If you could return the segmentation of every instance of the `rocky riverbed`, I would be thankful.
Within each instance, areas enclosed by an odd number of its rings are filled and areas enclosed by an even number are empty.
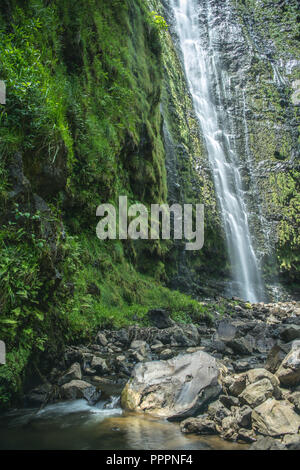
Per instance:
[[[300,449],[300,304],[295,302],[268,304],[249,304],[239,301],[230,312],[215,316],[214,320],[207,318],[196,324],[176,324],[163,309],[148,312],[150,327],[134,326],[116,331],[104,330],[98,333],[92,345],[68,347],[59,367],[52,370],[45,382],[28,393],[25,398],[26,404],[42,406],[62,400],[84,399],[92,406],[105,398],[109,401],[110,394],[120,395],[123,409],[155,416],[178,422],[182,433],[203,436],[218,436],[227,441],[246,443],[253,449]]]

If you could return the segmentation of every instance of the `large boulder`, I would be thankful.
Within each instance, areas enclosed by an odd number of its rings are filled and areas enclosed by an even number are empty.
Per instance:
[[[296,386],[300,384],[300,346],[297,341],[297,343],[295,346],[282,362],[276,374],[280,382],[283,386]]]
[[[199,413],[205,404],[220,394],[221,387],[218,381],[220,371],[215,359],[203,351],[198,351],[192,354],[180,355],[172,359],[165,361],[157,361],[137,364],[132,374],[132,377],[122,392],[122,406],[126,409],[134,411],[141,411],[173,420],[178,420],[193,416]]]
[[[101,393],[94,386],[87,382],[82,380],[72,380],[71,382],[64,384],[61,388],[61,394],[62,398],[69,400],[81,399],[83,398],[87,400],[90,405],[94,404],[99,400]]]
[[[289,402],[275,400],[275,399],[270,398],[262,404],[254,409],[252,413],[252,427],[261,434],[268,436],[279,436],[287,434],[297,434],[300,426],[300,416],[295,413],[292,406]]]
[[[269,379],[264,378],[256,382],[251,384],[247,386],[240,396],[240,400],[245,403],[249,405],[250,407],[254,408],[265,402],[268,398],[272,397],[273,391],[274,389],[272,384]]]

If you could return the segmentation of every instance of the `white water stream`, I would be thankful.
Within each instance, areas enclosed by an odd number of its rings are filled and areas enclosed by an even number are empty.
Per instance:
[[[231,132],[230,117],[223,114],[227,112],[221,102],[230,99],[230,78],[221,65],[219,58],[219,51],[215,46],[218,42],[219,38],[215,36],[214,24],[218,21],[211,7],[211,0],[169,0],[173,9],[176,22],[176,30],[180,43],[187,80],[194,104],[194,108],[200,124],[205,140],[208,154],[213,173],[215,188],[221,210],[226,236],[228,253],[231,265],[233,281],[231,294],[239,296],[254,303],[263,299],[263,288],[258,261],[254,250],[249,228],[247,210],[244,198],[244,190],[239,165],[239,157],[236,151],[234,136]],[[200,31],[200,17],[202,24],[204,15],[206,15],[208,28],[205,40]]]

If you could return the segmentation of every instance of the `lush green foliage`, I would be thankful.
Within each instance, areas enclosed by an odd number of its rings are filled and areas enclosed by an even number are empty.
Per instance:
[[[7,365],[0,368],[0,400],[7,403],[20,388],[28,368],[33,368],[43,351],[49,357],[55,357],[66,342],[89,341],[100,326],[121,326],[136,322],[147,322],[145,315],[150,307],[168,307],[174,318],[184,322],[200,318],[206,311],[199,303],[177,292],[172,292],[161,285],[171,267],[170,244],[157,241],[146,243],[100,243],[95,234],[97,206],[102,202],[115,202],[119,195],[126,194],[130,203],[140,201],[146,204],[166,201],[167,193],[164,149],[161,134],[160,98],[162,85],[162,35],[167,26],[162,16],[151,14],[144,0],[81,0],[77,2],[58,0],[47,2],[40,0],[9,0],[0,6],[0,77],[7,83],[7,104],[0,107],[0,174],[1,178],[0,281],[0,338],[6,342],[8,352]],[[44,199],[37,201],[35,193]]]

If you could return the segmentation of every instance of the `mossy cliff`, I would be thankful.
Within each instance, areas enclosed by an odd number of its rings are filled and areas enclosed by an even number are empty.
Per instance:
[[[256,188],[250,185],[250,191],[257,192],[259,196],[255,203],[260,205],[260,214],[263,231],[257,229],[257,238],[261,238],[260,243],[266,279],[274,280],[279,274],[279,278],[294,295],[299,288],[300,259],[299,216],[300,211],[299,180],[299,100],[297,94],[299,88],[300,66],[299,43],[299,19],[298,2],[293,0],[283,1],[264,1],[240,0],[231,2],[235,16],[240,23],[245,41],[248,56],[247,67],[243,75],[246,99],[245,108],[245,115],[247,123],[247,146],[252,164],[253,179],[256,183]]]
[[[184,200],[199,203],[208,201],[209,229],[212,233],[215,207],[211,182],[205,177],[198,177],[199,194],[195,197],[192,186],[192,156],[201,156],[203,152],[194,120],[186,121],[184,109],[191,109],[181,70],[168,33],[163,31],[144,0],[98,0],[81,1],[5,0],[0,7],[0,78],[7,83],[7,103],[1,106],[1,232],[0,286],[1,290],[0,338],[5,341],[7,349],[7,365],[0,368],[0,404],[9,403],[12,395],[20,391],[24,377],[47,369],[49,359],[53,360],[67,342],[88,341],[101,325],[125,325],[137,321],[142,322],[149,307],[168,307],[175,318],[188,321],[190,313],[200,317],[206,311],[199,303],[178,292],[173,292],[164,287],[176,274],[182,250],[167,242],[100,242],[96,237],[96,208],[100,203],[117,202],[118,195],[127,195],[130,203],[139,201],[145,204],[168,202],[164,127],[160,107],[162,98],[166,117],[165,124],[183,145],[176,158],[182,153],[186,156],[178,162]],[[219,252],[212,239],[203,257]],[[174,116],[170,116],[171,100],[176,100]],[[201,258],[193,264],[201,268],[204,262]],[[191,128],[195,136],[192,140],[189,136]]]

